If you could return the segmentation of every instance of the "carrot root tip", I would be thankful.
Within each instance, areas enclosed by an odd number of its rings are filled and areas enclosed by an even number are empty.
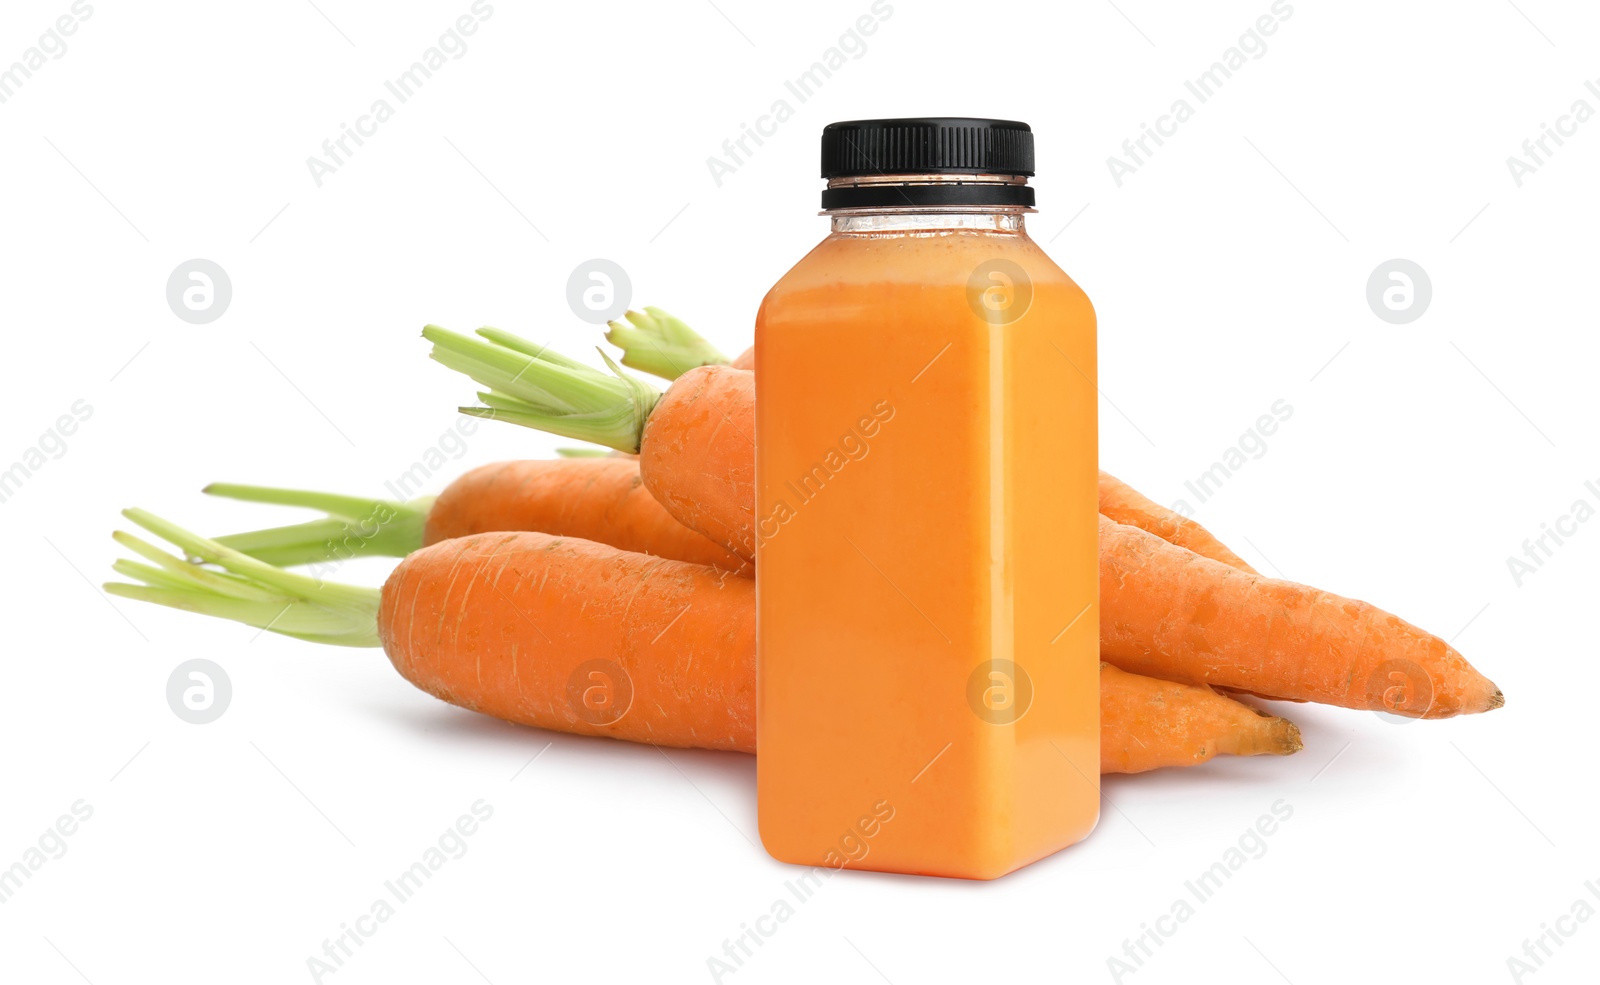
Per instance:
[[[1279,755],[1288,755],[1299,751],[1304,748],[1303,736],[1297,725],[1286,719],[1280,719],[1281,724],[1278,728],[1280,743]]]

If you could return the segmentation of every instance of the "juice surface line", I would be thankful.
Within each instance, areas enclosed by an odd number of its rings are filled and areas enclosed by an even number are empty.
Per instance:
[[[1023,123],[940,118],[831,124],[824,132],[824,203],[833,231],[768,292],[757,320],[758,807],[762,841],[772,856],[790,863],[991,879],[1073,844],[1093,830],[1099,805],[1096,317],[1086,295],[1026,234],[1023,217],[1031,209],[1032,135]]]

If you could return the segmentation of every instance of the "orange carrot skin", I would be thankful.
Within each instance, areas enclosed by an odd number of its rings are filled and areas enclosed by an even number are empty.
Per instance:
[[[669,387],[649,416],[641,435],[639,467],[648,490],[675,518],[746,560],[755,559],[754,425],[755,389],[754,373],[725,366],[701,366],[687,372]]]
[[[668,746],[755,752],[755,583],[727,577],[711,568],[624,552],[592,542],[525,532],[479,534],[426,547],[403,560],[382,588],[379,635],[394,668],[415,686],[447,702],[507,721],[559,731]],[[1267,717],[1208,690],[1157,681],[1101,665],[1102,772],[1139,772],[1161,767],[1197,765],[1217,754],[1281,754],[1298,749],[1298,732],[1284,720]],[[610,706],[587,699],[595,688],[615,700]]]
[[[1183,684],[1128,673],[1104,662],[1101,666],[1101,773],[1136,773],[1160,768],[1199,765],[1218,755],[1286,755],[1298,751],[1303,745],[1299,729],[1290,721],[1255,710],[1203,686]]]
[[[530,531],[596,541],[624,550],[753,574],[753,569],[737,556],[675,520],[643,486],[637,461],[619,458],[500,462],[473,469],[449,485],[436,499],[425,524],[424,545],[477,533],[500,531]]]
[[[1255,569],[1237,555],[1200,524],[1156,503],[1102,469],[1099,473],[1099,512],[1119,523],[1137,527],[1178,546],[1184,547],[1198,554],[1250,573],[1257,573]]]
[[[525,532],[478,534],[429,546],[406,557],[383,585],[378,632],[393,666],[411,683],[444,701],[507,721],[578,734],[604,736],[661,746],[754,751],[755,722],[754,637],[754,582],[699,565],[630,553],[582,540]]]
[[[1443,640],[1369,604],[1300,585],[1241,571],[1171,544],[1147,532],[1100,517],[1101,594],[1101,647],[1105,659],[1130,672],[1177,681],[1235,688],[1253,693],[1433,719],[1501,707],[1502,693]]]
[[[755,367],[755,348],[752,346],[733,359],[729,364],[733,368],[753,371]]]
[[[1504,704],[1503,694],[1444,641],[1372,605],[1225,564],[1100,515],[1101,644],[1104,657],[1124,670],[1164,679],[1227,688],[1259,695],[1431,718],[1491,710]],[[752,558],[754,374],[720,365],[692,369],[668,390],[644,426],[639,467],[647,486],[673,516],[744,558]]]

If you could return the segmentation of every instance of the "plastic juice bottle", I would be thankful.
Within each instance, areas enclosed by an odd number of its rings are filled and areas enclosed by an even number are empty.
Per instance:
[[[1026,235],[1023,214],[1032,211],[1033,133],[1022,123],[964,117],[838,122],[823,130],[823,204],[832,232],[769,291],[757,320],[758,811],[762,841],[773,857],[790,863],[984,879],[998,877],[1084,838],[1097,822],[1099,799],[1096,317],[1084,292]]]

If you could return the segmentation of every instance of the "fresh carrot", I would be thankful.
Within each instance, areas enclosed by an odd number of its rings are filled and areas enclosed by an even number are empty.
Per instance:
[[[754,373],[725,366],[699,366],[679,376],[665,393],[624,372],[607,358],[610,374],[578,365],[536,344],[494,329],[480,329],[477,339],[430,325],[422,333],[433,345],[432,358],[491,389],[478,393],[483,407],[462,408],[463,413],[516,423],[639,455],[640,473],[649,491],[674,518],[749,562],[754,560]]]
[[[1219,755],[1286,755],[1298,751],[1303,745],[1299,730],[1292,722],[1246,706],[1204,686],[1176,683],[1128,673],[1104,661],[1101,665],[1101,769],[1103,773],[1135,773],[1163,767],[1196,765]]]
[[[207,565],[192,563],[128,533],[115,534],[117,541],[157,566],[122,559],[114,569],[142,584],[112,583],[105,588],[113,594],[228,619],[309,641],[357,647],[383,646],[395,668],[410,682],[442,700],[505,720],[560,731],[671,746],[756,751],[754,585],[746,579],[724,579],[715,568],[624,552],[592,542],[533,533],[485,533],[440,543],[406,557],[380,590],[339,585],[290,573],[188,532],[139,509],[124,515]],[[1260,714],[1207,689],[1155,681],[1102,665],[1102,772],[1131,772],[1202,763],[1217,754],[1289,754],[1300,748],[1299,733],[1290,722]]]
[[[748,565],[699,534],[677,522],[644,487],[637,460],[609,459],[504,462],[474,469],[452,483],[441,493],[430,512],[425,541],[426,545],[466,535],[496,531],[530,531],[594,541],[624,550],[748,573]]]
[[[1211,559],[1252,574],[1259,573],[1196,521],[1161,506],[1109,473],[1100,469],[1098,498],[1100,514],[1116,522],[1140,528],[1170,543]],[[1231,693],[1252,694],[1240,688],[1219,686],[1219,690]],[[1298,698],[1279,698],[1278,700],[1305,701]]]
[[[144,584],[112,583],[105,588],[114,594],[237,621],[309,641],[351,646],[383,646],[396,670],[412,684],[448,702],[512,722],[586,735],[602,735],[665,746],[752,751],[755,725],[753,655],[737,643],[754,639],[754,582],[725,576],[715,568],[624,551],[588,541],[529,532],[476,534],[427,546],[403,559],[380,590],[331,583],[285,571],[190,533],[144,511],[128,510],[126,517],[214,568],[191,563],[124,532],[116,540],[156,566],[123,560],[114,569]]]
[[[1256,570],[1233,552],[1200,524],[1176,512],[1161,506],[1102,469],[1099,473],[1099,512],[1118,523],[1138,527],[1168,542],[1243,571],[1255,574]]]
[[[1491,710],[1504,704],[1502,692],[1448,643],[1375,606],[1294,583],[1240,571],[1103,516],[1100,520],[1101,645],[1103,657],[1126,670],[1171,680],[1233,688],[1264,696],[1308,700],[1411,717],[1440,718]]]
[[[618,548],[750,574],[749,564],[673,519],[642,485],[637,461],[619,458],[500,462],[473,469],[453,482],[439,495],[404,502],[221,483],[207,486],[206,493],[246,501],[317,508],[328,514],[325,519],[216,538],[217,542],[278,566],[332,561],[361,556],[404,556],[421,547],[460,536],[490,531],[530,531],[592,540]]]
[[[638,442],[640,474],[649,490],[675,519],[752,563],[755,555],[754,375],[751,371],[709,366],[697,368],[679,378],[661,398],[643,424]]]

